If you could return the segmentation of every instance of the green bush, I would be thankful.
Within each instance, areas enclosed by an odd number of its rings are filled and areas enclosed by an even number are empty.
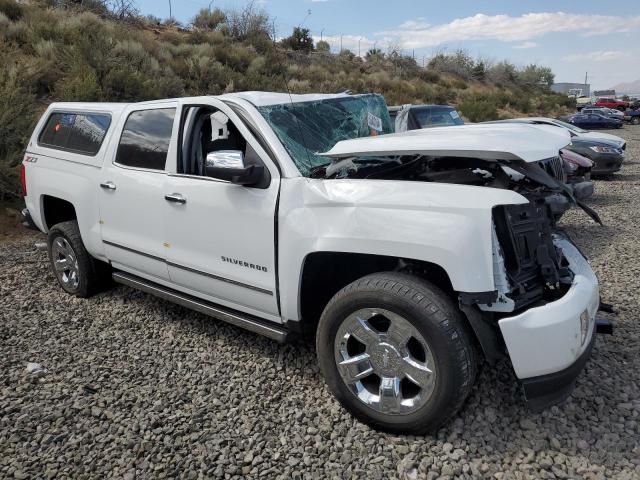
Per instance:
[[[22,7],[13,0],[0,0],[0,12],[7,16],[10,20],[15,21],[19,20],[23,16],[23,11]]]
[[[472,122],[477,122],[495,120],[499,118],[497,110],[498,106],[495,99],[489,96],[473,95],[465,98],[457,107],[465,118]]]

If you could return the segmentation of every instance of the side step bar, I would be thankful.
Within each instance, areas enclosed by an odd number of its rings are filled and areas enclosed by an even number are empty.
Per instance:
[[[265,336],[281,343],[287,342],[289,333],[288,329],[275,325],[271,325],[266,321],[254,316],[235,311],[169,288],[162,286],[125,272],[113,272],[112,277],[115,282],[125,285],[156,296],[185,307],[245,329]]]

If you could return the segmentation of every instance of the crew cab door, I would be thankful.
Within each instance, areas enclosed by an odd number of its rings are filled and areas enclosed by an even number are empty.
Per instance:
[[[167,257],[170,278],[177,288],[215,303],[279,322],[276,288],[275,230],[276,207],[279,191],[279,173],[272,160],[243,122],[226,104],[216,99],[206,99],[197,105],[184,102],[180,104],[179,148],[164,185],[165,200],[164,204],[165,238],[168,244]],[[218,162],[220,158],[228,158],[231,162],[236,160],[263,167],[265,177],[261,185],[240,185],[224,179],[206,176],[207,165]]]
[[[99,184],[95,187],[100,190],[99,197],[101,233],[106,257],[110,260],[115,268],[130,272],[153,280],[168,281],[169,277],[165,255],[164,220],[162,215],[165,205],[164,194],[167,175],[165,170],[167,157],[174,153],[176,141],[172,142],[177,106],[176,102],[136,108],[124,114],[117,131],[121,133],[110,140],[110,157],[105,158]]]

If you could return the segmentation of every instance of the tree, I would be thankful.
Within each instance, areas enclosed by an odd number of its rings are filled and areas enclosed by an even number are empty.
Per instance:
[[[385,55],[384,53],[381,49],[373,48],[369,50],[368,50],[365,56],[365,59],[369,62],[377,62],[385,59]]]
[[[316,43],[316,50],[320,52],[330,53],[330,45],[327,41],[322,40]]]
[[[215,30],[225,24],[226,20],[226,14],[221,10],[216,8],[215,10],[211,11],[205,8],[200,10],[198,14],[196,15],[192,21],[193,27],[203,30]]]
[[[472,78],[479,81],[485,81],[486,71],[485,63],[482,61],[478,61],[475,65],[472,70]]]
[[[295,27],[293,31],[291,36],[286,38],[281,41],[282,46],[292,50],[308,52],[313,51],[314,47],[312,38],[310,34],[310,30],[305,28]]]
[[[519,71],[517,76],[519,81],[527,85],[549,87],[554,83],[554,75],[550,68],[541,66],[535,64],[531,64]]]
[[[230,10],[226,12],[226,33],[232,38],[239,41],[248,41],[253,43],[258,40],[270,38],[270,34],[269,15],[263,10],[255,7],[255,3],[251,1],[241,10]]]
[[[116,18],[122,20],[128,20],[137,19],[139,15],[139,11],[134,0],[108,0],[107,4],[108,4],[109,9]]]

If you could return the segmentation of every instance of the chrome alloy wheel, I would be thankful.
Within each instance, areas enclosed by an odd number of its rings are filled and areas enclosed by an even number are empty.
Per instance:
[[[76,255],[66,238],[60,236],[55,239],[52,246],[52,257],[55,273],[61,283],[66,287],[73,289],[77,288],[80,280],[79,275],[79,267]]]
[[[428,343],[415,327],[405,318],[388,310],[375,308],[365,308],[357,311],[348,316],[339,327],[334,344],[334,355],[340,376],[352,392],[367,406],[381,413],[398,415],[412,413],[424,405],[432,395],[435,387],[436,374],[434,358]]]

